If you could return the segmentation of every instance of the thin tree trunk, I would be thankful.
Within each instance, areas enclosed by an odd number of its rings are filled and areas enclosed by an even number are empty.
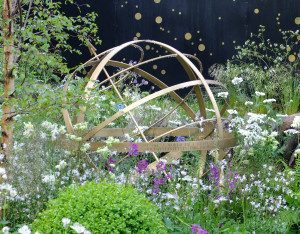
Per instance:
[[[11,103],[11,99],[13,98],[15,89],[15,80],[13,75],[14,51],[14,27],[13,22],[12,15],[14,11],[12,8],[12,0],[3,0],[3,52],[3,71],[4,91],[3,98],[4,102],[2,108],[2,120],[1,124],[2,130],[2,142],[1,146],[6,160],[8,160],[11,155],[13,143],[13,120],[14,110]]]

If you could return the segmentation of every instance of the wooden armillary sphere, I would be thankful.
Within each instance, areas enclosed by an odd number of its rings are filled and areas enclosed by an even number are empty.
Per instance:
[[[191,60],[194,60],[199,63],[201,68],[201,63],[196,57],[184,54],[169,45],[160,42],[149,40],[140,40],[138,41],[131,41],[101,53],[97,55],[94,50],[95,56],[83,65],[85,67],[93,67],[88,74],[88,79],[85,88],[85,93],[82,98],[87,100],[96,82],[101,85],[106,84],[105,88],[111,88],[123,103],[125,107],[89,130],[82,138],[84,142],[90,142],[92,150],[105,146],[105,142],[94,140],[98,138],[103,139],[110,136],[121,139],[121,143],[116,143],[110,146],[111,150],[119,152],[128,152],[132,143],[122,140],[125,133],[131,134],[135,129],[143,140],[143,142],[136,143],[140,152],[151,152],[157,163],[159,160],[159,153],[164,153],[163,158],[169,162],[180,157],[183,151],[201,151],[200,170],[202,175],[206,159],[206,155],[209,150],[217,149],[221,152],[225,149],[235,146],[235,138],[224,130],[221,116],[226,110],[225,105],[221,112],[209,85],[222,86],[219,82],[211,80],[205,80],[200,71]],[[178,104],[169,113],[158,120],[153,120],[153,124],[146,129],[142,129],[138,121],[134,115],[134,109],[154,99],[162,97],[168,95]],[[140,68],[142,65],[149,64],[159,60],[163,60],[168,58],[176,58],[178,62],[178,66],[182,66],[189,80],[169,87],[163,82],[148,72]],[[121,90],[118,89],[117,83],[125,77],[128,72],[133,72],[160,89],[137,101],[126,106]],[[176,128],[166,127],[157,127],[157,123],[169,117],[177,108],[182,108],[187,117],[192,121]],[[140,61],[135,64],[129,64],[120,61],[114,60],[121,51],[132,46],[139,49],[141,54]],[[74,133],[74,125],[85,121],[86,106],[79,106],[79,113],[73,122],[67,109],[62,110],[64,119],[68,133]],[[169,52],[167,55],[157,57],[143,61],[144,53],[140,44],[145,44],[153,46],[158,46]],[[198,114],[190,107],[186,100],[177,94],[178,90],[187,88],[191,89],[191,93],[195,94],[195,98],[198,104],[199,109]],[[136,128],[110,128],[109,126],[112,122],[125,115],[129,116],[134,124]],[[167,136],[179,136],[192,137],[193,141],[173,142],[166,142],[162,140]],[[212,106],[215,114],[214,118],[207,119],[207,115],[204,98],[204,91]],[[114,67],[120,68],[116,74],[109,74],[107,68]],[[64,89],[67,93],[69,82],[66,82]],[[101,80],[99,75],[107,77]],[[150,167],[156,166],[154,162]],[[220,153],[220,159],[224,154]]]

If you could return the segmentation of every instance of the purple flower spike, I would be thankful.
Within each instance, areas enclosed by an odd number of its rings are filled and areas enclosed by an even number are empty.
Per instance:
[[[200,226],[201,225],[196,224],[192,224],[191,226],[191,230],[192,234],[209,234],[208,231],[207,231]]]
[[[165,179],[163,178],[155,178],[153,179],[154,187],[159,187],[159,186],[164,184],[165,183]]]
[[[139,152],[138,151],[138,145],[134,143],[130,143],[130,146],[128,154],[130,157],[134,157],[138,156]]]
[[[157,165],[156,164],[156,169],[159,171],[165,171],[166,169],[166,165],[163,161],[159,161]]]
[[[211,164],[210,167],[210,180],[214,182],[216,186],[218,186],[220,182],[220,172],[218,166],[214,164]]]
[[[184,142],[186,140],[185,137],[181,136],[177,136],[176,138],[176,142]]]
[[[236,187],[237,181],[238,183],[239,174],[237,173],[235,173],[233,178],[229,181],[229,187],[232,192]]]
[[[152,194],[156,195],[157,194],[160,192],[160,188],[158,187],[154,187],[152,190]]]
[[[137,163],[136,170],[139,174],[140,174],[146,171],[148,167],[148,161],[146,160],[141,160]]]
[[[110,156],[107,161],[105,165],[106,165],[106,166],[109,171],[110,172],[114,173],[114,167],[111,166],[111,165],[116,163],[117,161],[111,156]]]

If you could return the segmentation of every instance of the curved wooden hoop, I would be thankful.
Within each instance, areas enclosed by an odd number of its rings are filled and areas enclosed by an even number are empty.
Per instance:
[[[167,94],[173,91],[181,89],[198,85],[202,84],[203,83],[199,80],[195,80],[197,81],[192,81],[186,82],[163,89],[147,96],[129,105],[109,118],[104,121],[95,127],[91,129],[91,131],[84,136],[83,140],[86,141],[93,137],[96,133],[118,118],[139,106],[156,98]]]
[[[148,40],[142,40],[138,41],[133,41],[125,43],[124,44],[117,47],[116,47],[107,54],[101,61],[91,76],[90,80],[87,84],[85,90],[88,94],[91,88],[93,88],[94,84],[96,81],[99,75],[103,70],[106,64],[118,53],[125,48],[133,44],[136,44],[144,42],[161,46],[172,53],[174,53],[178,55],[178,59],[187,70],[189,74],[192,72],[196,74],[197,78],[199,78],[201,81],[204,87],[213,106],[215,113],[217,121],[218,133],[220,138],[223,138],[224,132],[222,125],[221,116],[217,103],[209,86],[199,70],[196,67],[186,56],[174,48],[166,44],[159,42]]]

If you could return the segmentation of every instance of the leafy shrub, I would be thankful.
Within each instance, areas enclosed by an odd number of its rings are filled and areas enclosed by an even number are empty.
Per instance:
[[[61,193],[57,199],[50,201],[48,208],[39,215],[37,219],[33,223],[33,229],[45,233],[65,233],[65,231],[72,233],[70,226],[65,230],[62,224],[62,219],[67,218],[74,222],[78,222],[93,233],[167,233],[156,207],[148,200],[144,196],[140,194],[131,187],[115,184],[90,182],[82,186],[74,186]]]

